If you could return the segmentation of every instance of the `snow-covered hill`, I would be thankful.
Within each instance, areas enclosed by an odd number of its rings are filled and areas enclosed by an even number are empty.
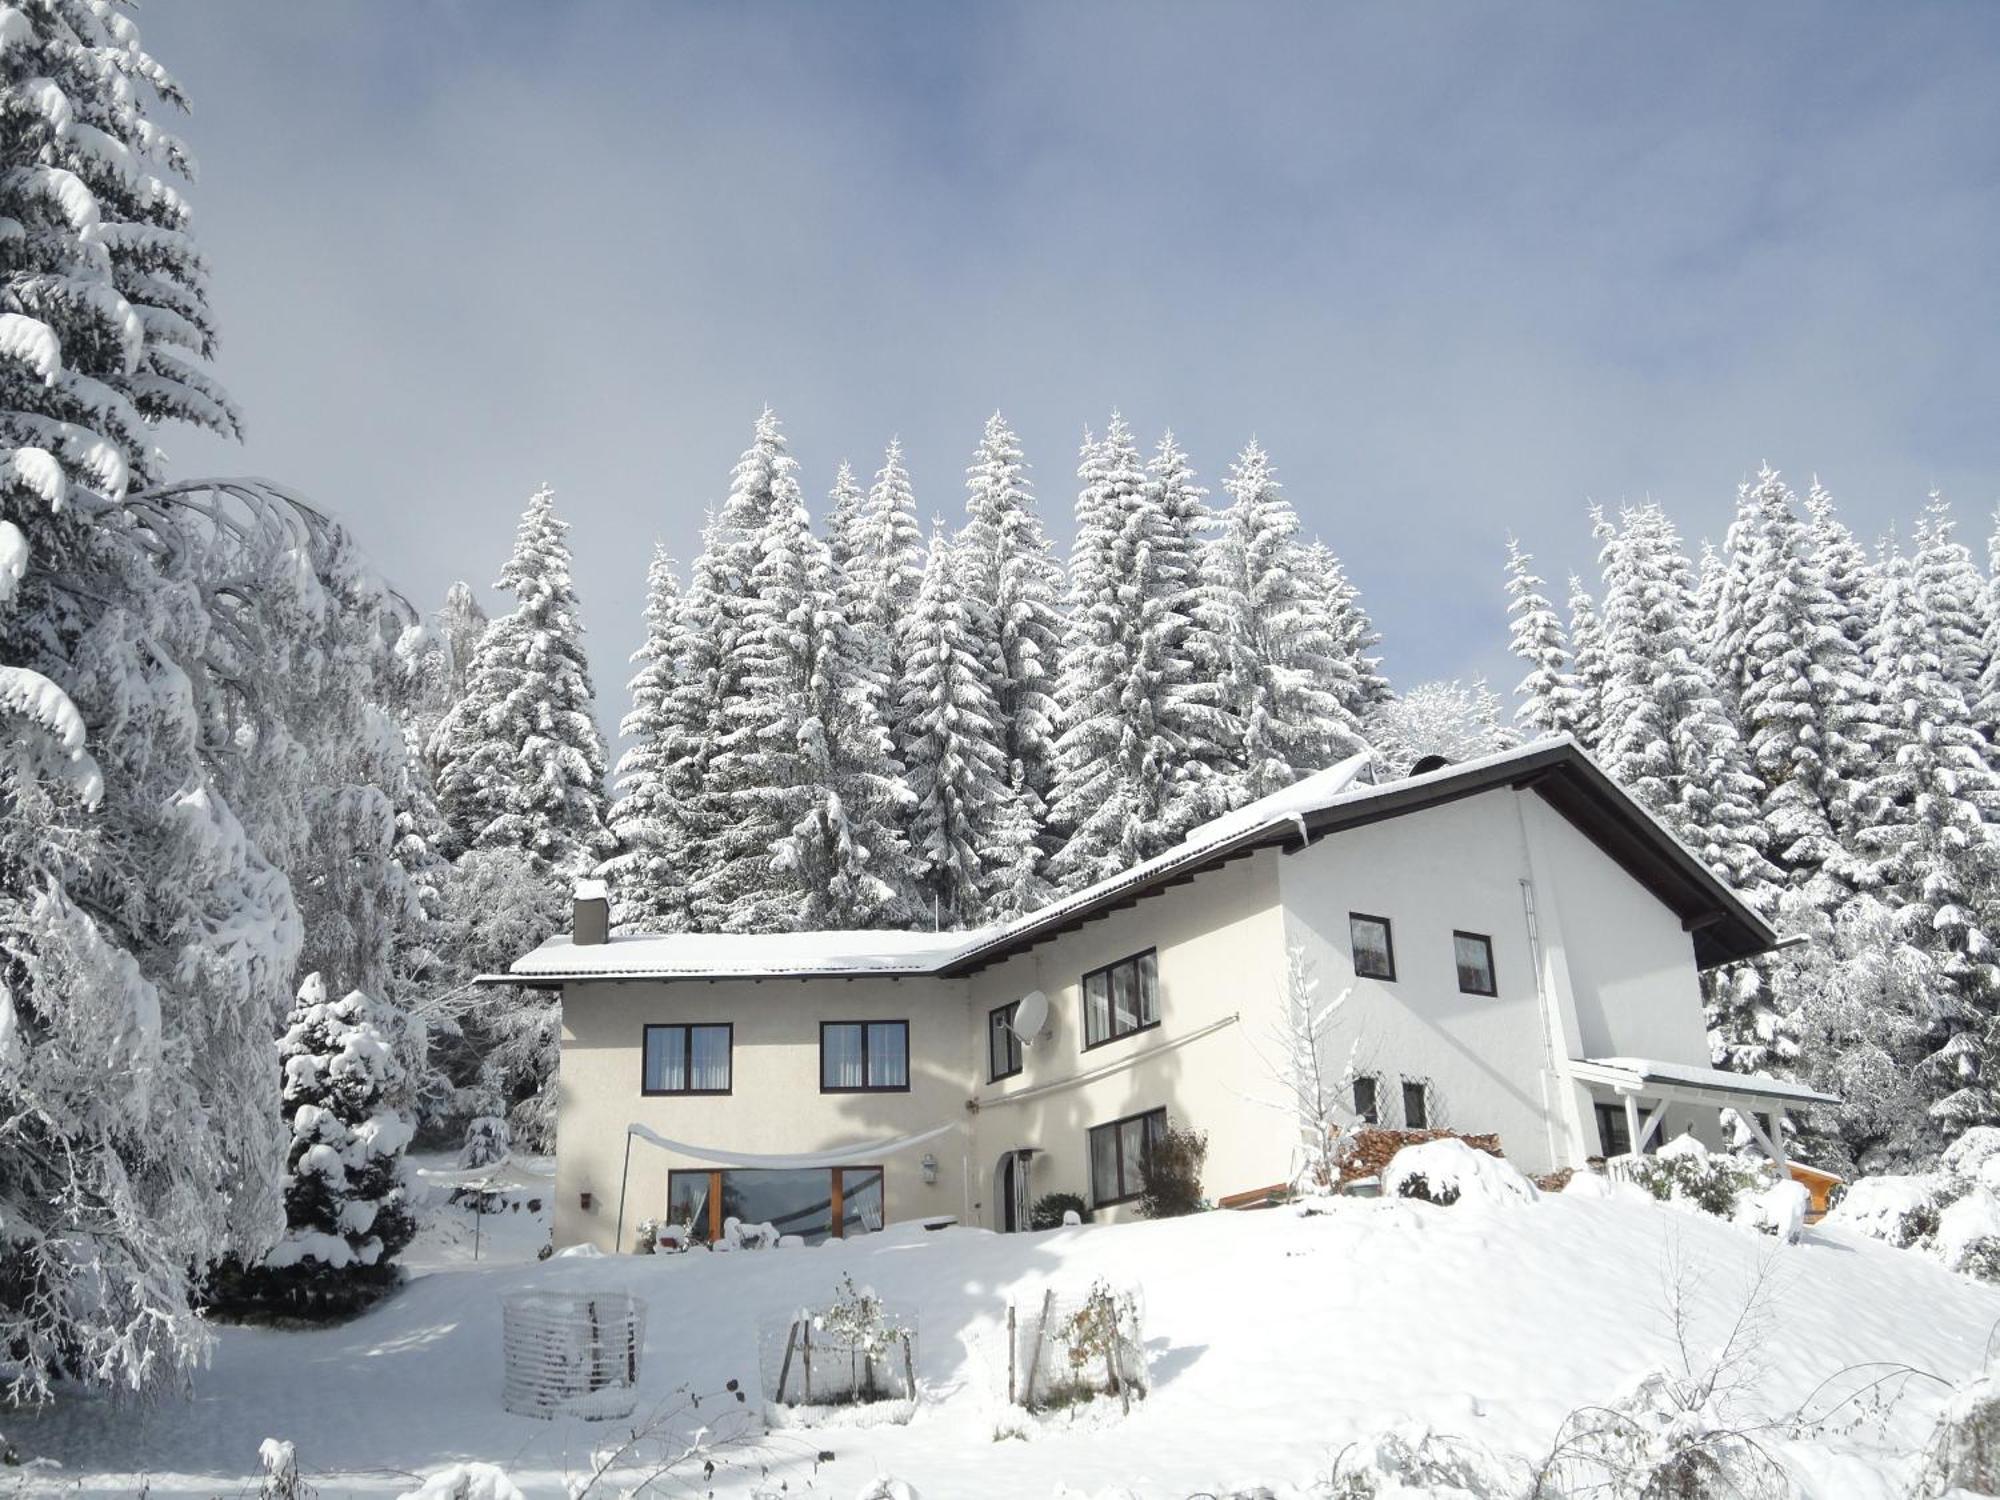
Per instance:
[[[1979,1370],[2000,1313],[2000,1293],[1907,1253],[1822,1228],[1789,1248],[1743,1228],[1641,1199],[1568,1194],[1510,1207],[1347,1200],[1317,1217],[1284,1210],[1014,1236],[910,1226],[820,1249],[475,1264],[443,1254],[388,1303],[348,1327],[310,1332],[225,1328],[192,1402],[130,1408],[76,1398],[4,1430],[21,1448],[62,1459],[61,1481],[90,1494],[210,1495],[254,1490],[260,1439],[288,1438],[321,1496],[402,1493],[421,1475],[469,1458],[498,1464],[529,1496],[560,1495],[620,1426],[511,1417],[500,1408],[500,1295],[520,1288],[632,1290],[650,1303],[640,1414],[669,1402],[679,1385],[715,1393],[737,1378],[751,1397],[705,1401],[699,1417],[719,1435],[755,1434],[719,1447],[713,1493],[855,1496],[881,1475],[897,1475],[924,1497],[1240,1494],[1315,1495],[1341,1455],[1393,1428],[1422,1427],[1530,1464],[1542,1459],[1572,1409],[1613,1401],[1656,1367],[1702,1369],[1755,1300],[1724,1399],[1731,1419],[1789,1467],[1804,1495],[1855,1500],[1902,1495],[1947,1389],[1923,1378],[1890,1383],[1900,1394],[1879,1418],[1855,1424],[1859,1403],[1811,1437],[1793,1437],[1783,1421],[1806,1404],[1814,1415],[1884,1370],[1839,1377],[1848,1367],[1890,1361],[1960,1383]],[[918,1320],[921,1407],[910,1425],[762,1434],[757,1399],[757,1330],[806,1303],[827,1301],[845,1272]],[[1006,1301],[1038,1302],[1046,1285],[1080,1289],[1098,1275],[1141,1290],[1154,1393],[1127,1417],[1001,1439]],[[525,1256],[526,1235],[502,1234],[497,1247]],[[1677,1340],[1675,1301],[1693,1310]]]

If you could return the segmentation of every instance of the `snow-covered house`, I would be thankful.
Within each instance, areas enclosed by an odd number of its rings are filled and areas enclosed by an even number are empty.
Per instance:
[[[1714,1141],[1721,1106],[1735,1109],[1778,1155],[1777,1113],[1819,1098],[1798,1086],[1710,1069],[1698,976],[1773,948],[1779,937],[1568,740],[1553,740],[1377,785],[1349,762],[1200,828],[1167,852],[1009,924],[963,932],[822,932],[773,935],[609,935],[602,889],[581,890],[573,935],[555,937],[515,963],[505,981],[563,991],[556,1241],[628,1249],[643,1219],[720,1232],[729,1216],[816,1238],[929,1215],[1018,1229],[1043,1194],[1077,1193],[1103,1218],[1131,1213],[1145,1143],[1168,1124],[1207,1132],[1206,1192],[1215,1198],[1289,1181],[1302,1158],[1288,1027],[1293,955],[1316,980],[1321,1071],[1343,1117],[1498,1133],[1509,1157],[1530,1173],[1579,1164],[1690,1130]]]

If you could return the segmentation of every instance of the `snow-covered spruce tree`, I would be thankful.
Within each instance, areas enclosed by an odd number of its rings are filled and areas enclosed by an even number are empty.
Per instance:
[[[1515,538],[1508,538],[1506,591],[1509,599],[1511,650],[1528,665],[1528,672],[1514,690],[1519,702],[1513,718],[1526,736],[1578,735],[1585,714],[1582,690],[1573,673],[1562,621],[1549,600],[1540,591],[1542,580],[1530,571],[1531,555],[1522,552]]]
[[[838,590],[849,629],[857,643],[862,659],[879,683],[883,718],[898,763],[907,764],[909,732],[903,722],[898,689],[907,676],[900,627],[915,607],[923,576],[924,543],[900,441],[892,439],[854,525],[847,533],[854,551]]]
[[[815,532],[789,472],[774,491],[749,580],[749,612],[720,675],[739,687],[723,704],[723,733],[709,764],[710,784],[730,809],[730,821],[716,833],[714,859],[697,888],[696,898],[724,930],[752,932],[893,925],[905,919],[907,854],[899,827],[913,800],[895,765],[881,713],[879,687],[842,612],[827,546]]]
[[[1142,507],[1128,516],[1126,539],[1145,593],[1139,619],[1142,643],[1157,662],[1162,720],[1182,746],[1175,788],[1160,832],[1166,842],[1178,841],[1190,827],[1227,809],[1238,749],[1221,682],[1226,652],[1218,633],[1212,576],[1204,563],[1214,519],[1185,453],[1168,430],[1147,465]]]
[[[1879,615],[1866,644],[1887,733],[1886,753],[1860,790],[1855,879],[1862,889],[1895,906],[1899,928],[1935,965],[1917,1068],[1932,1096],[1931,1112],[1947,1142],[1970,1127],[2000,1120],[1988,1056],[2000,982],[1989,924],[2000,879],[2000,848],[1979,807],[1995,795],[1994,776],[1960,687],[1946,665],[1946,638],[1935,626],[1923,579],[1909,560],[1893,550],[1878,568]],[[1919,552],[1938,545],[1928,517],[1919,538]]]
[[[683,813],[700,793],[699,782],[685,776],[691,767],[674,714],[680,703],[678,646],[683,623],[681,591],[672,559],[658,547],[648,571],[645,639],[632,659],[641,665],[629,685],[632,705],[619,730],[631,744],[618,763],[610,823],[619,851],[598,870],[609,882],[618,926],[645,931],[685,931],[691,927],[689,845]]]
[[[1612,777],[1670,826],[1695,853],[1763,915],[1775,914],[1778,875],[1763,853],[1769,837],[1758,818],[1764,791],[1701,656],[1693,614],[1688,563],[1676,532],[1659,507],[1650,503],[1625,510],[1615,528],[1599,517],[1604,583],[1603,642],[1607,669],[1599,756]],[[1783,1002],[1774,998],[1760,968],[1746,965],[1707,978],[1711,1043],[1725,1059],[1751,1067],[1791,1055]]]
[[[397,653],[404,665],[407,682],[404,694],[404,716],[408,735],[421,750],[435,782],[440,759],[448,748],[437,734],[453,707],[465,697],[473,654],[490,621],[469,584],[461,580],[450,585],[440,609],[397,644]]]
[[[918,920],[929,914],[940,927],[974,926],[985,917],[988,894],[1009,874],[1000,844],[1004,817],[1015,794],[1002,745],[998,708],[991,690],[994,668],[980,656],[993,640],[988,604],[967,589],[967,558],[935,521],[917,604],[902,626],[899,653],[908,668],[900,693],[900,718],[908,735],[908,781],[915,800],[908,819]]]
[[[1050,876],[1061,888],[1076,889],[1124,869],[1173,842],[1166,830],[1180,820],[1169,808],[1181,788],[1174,779],[1184,749],[1169,700],[1186,682],[1190,664],[1176,654],[1179,620],[1167,608],[1149,555],[1160,530],[1158,510],[1147,498],[1146,476],[1129,429],[1116,412],[1102,441],[1085,435],[1078,473],[1080,481],[1058,690],[1059,724],[1051,821],[1065,841],[1050,863]]]
[[[1996,510],[1988,542],[1987,584],[1982,597],[1983,630],[1982,647],[1986,662],[1973,706],[1976,724],[1989,743],[2000,745],[2000,510]]]
[[[1868,695],[1859,647],[1843,632],[1841,603],[1837,601],[1792,494],[1775,471],[1767,468],[1739,491],[1738,512],[1728,536],[1731,575],[1742,580],[1722,662],[1735,675],[1728,685],[1754,768],[1768,789],[1762,811],[1773,859],[1795,885],[1833,878],[1840,861],[1840,833],[1850,823],[1853,779],[1870,757]],[[1819,898],[1830,911],[1842,899],[1837,891]]]
[[[997,673],[992,684],[1010,776],[1025,800],[1022,809],[1039,839],[1052,783],[1057,710],[1053,692],[1062,636],[1061,605],[1063,574],[1036,508],[1018,440],[997,411],[988,421],[968,474],[967,520],[959,538],[967,595],[988,602],[994,649],[986,654]]]
[[[1520,741],[1517,733],[1502,721],[1502,702],[1481,679],[1467,684],[1456,680],[1421,683],[1376,709],[1363,729],[1385,772],[1393,776],[1407,775],[1416,763],[1428,756],[1441,756],[1455,764],[1512,747]]]
[[[1597,752],[1603,723],[1603,706],[1606,684],[1606,667],[1601,626],[1594,601],[1578,575],[1568,576],[1568,636],[1572,652],[1573,672],[1578,698],[1572,732],[1583,746]]]
[[[1967,548],[1954,539],[1955,525],[1948,505],[1938,492],[1931,492],[1917,533],[1912,565],[1916,584],[1923,596],[1946,677],[1969,707],[1976,709],[1986,662],[1981,601],[1985,586]]]
[[[285,1234],[257,1263],[230,1266],[216,1279],[217,1300],[231,1310],[263,1309],[316,1318],[347,1316],[379,1298],[397,1279],[393,1259],[413,1238],[416,1226],[407,1206],[402,1178],[402,1155],[411,1137],[411,1125],[389,1105],[399,1070],[373,1002],[358,990],[332,1002],[322,975],[308,974],[279,1045],[284,1114],[291,1138],[285,1161]]]
[[[1210,586],[1205,606],[1218,657],[1219,704],[1230,721],[1231,760],[1223,781],[1223,802],[1232,808],[1262,797],[1364,748],[1351,708],[1360,695],[1354,660],[1336,634],[1336,622],[1315,592],[1297,536],[1299,520],[1279,484],[1267,454],[1254,440],[1240,454],[1224,483],[1233,502],[1221,518],[1219,538],[1204,551]]]
[[[1380,668],[1380,658],[1369,654],[1381,639],[1361,602],[1359,590],[1347,576],[1344,565],[1331,548],[1317,539],[1305,548],[1301,569],[1301,580],[1310,581],[1317,608],[1323,611],[1354,678],[1353,699],[1346,704],[1349,716],[1357,723],[1364,722],[1375,709],[1389,702],[1395,695]]]
[[[444,731],[448,747],[439,780],[440,802],[459,846],[517,850],[560,878],[586,874],[613,851],[606,823],[605,748],[594,719],[594,699],[563,522],[555,516],[553,491],[545,484],[533,494],[519,524],[512,554],[496,586],[514,595],[517,606],[482,633],[470,666],[466,691]]]

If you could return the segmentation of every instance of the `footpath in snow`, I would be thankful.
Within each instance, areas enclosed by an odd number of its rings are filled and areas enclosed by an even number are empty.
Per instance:
[[[1616,1398],[1653,1369],[1711,1360],[1753,1298],[1757,1305],[1724,1394],[1738,1419],[1789,1466],[1803,1494],[1841,1500],[1904,1496],[1947,1389],[1910,1379],[1882,1412],[1860,1402],[1810,1437],[1792,1437],[1780,1419],[1861,1381],[1838,1372],[1874,1362],[1912,1366],[1957,1384],[1981,1370],[2000,1314],[2000,1291],[1947,1272],[1922,1257],[1821,1227],[1791,1246],[1679,1207],[1572,1193],[1512,1204],[1345,1200],[1320,1216],[1287,1209],[1019,1235],[910,1226],[816,1249],[532,1260],[542,1230],[526,1211],[482,1225],[481,1261],[470,1260],[469,1215],[433,1208],[408,1286],[359,1321],[328,1330],[223,1329],[191,1400],[139,1406],[72,1397],[5,1428],[18,1447],[62,1462],[45,1480],[66,1494],[254,1494],[261,1439],[291,1440],[304,1476],[322,1496],[403,1494],[443,1467],[471,1459],[498,1465],[527,1496],[561,1496],[631,1424],[521,1418],[501,1409],[500,1297],[519,1290],[630,1291],[649,1303],[638,1416],[674,1405],[678,1388],[717,1394],[694,1415],[716,1439],[712,1493],[729,1496],[824,1494],[851,1500],[883,1475],[902,1479],[926,1500],[984,1496],[1318,1494],[1342,1454],[1393,1429],[1429,1430],[1532,1465],[1546,1455],[1567,1413]],[[765,1433],[759,1402],[759,1334],[806,1304],[825,1304],[848,1273],[918,1325],[916,1365],[922,1400],[909,1424]],[[1121,1418],[1099,1407],[1013,1438],[1006,1404],[1005,1305],[1037,1303],[1048,1286],[1078,1293],[1099,1277],[1139,1290],[1153,1393]],[[1674,1305],[1693,1310],[1677,1337]]]

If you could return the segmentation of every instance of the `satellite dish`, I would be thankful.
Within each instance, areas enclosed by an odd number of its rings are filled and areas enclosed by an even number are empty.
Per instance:
[[[1018,1003],[1010,1028],[1023,1045],[1031,1046],[1047,1024],[1049,1017],[1049,1002],[1045,993],[1038,989],[1029,992]]]

